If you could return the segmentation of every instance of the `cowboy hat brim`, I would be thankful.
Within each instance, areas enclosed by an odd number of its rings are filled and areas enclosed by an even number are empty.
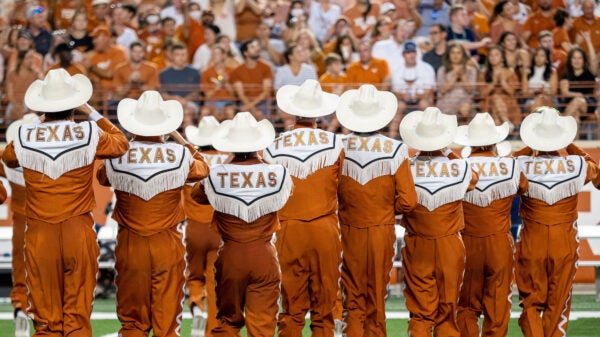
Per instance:
[[[520,129],[520,135],[523,142],[529,147],[534,150],[547,152],[560,150],[566,147],[573,142],[577,134],[577,121],[571,116],[559,116],[558,118],[557,125],[560,125],[562,133],[555,133],[550,137],[541,137],[538,132],[537,132],[542,120],[542,113],[532,113],[523,120]]]
[[[210,134],[206,135],[201,134],[200,130],[198,127],[190,125],[186,127],[184,131],[187,139],[188,141],[197,146],[207,146],[212,145],[212,137],[213,133],[211,132]]]
[[[483,146],[496,144],[506,139],[509,133],[510,129],[510,125],[506,122],[499,126],[495,126],[494,133],[488,134],[484,138],[478,137],[474,137],[469,134],[469,126],[465,125],[459,126],[456,132],[456,136],[453,143],[464,146]]]
[[[180,103],[174,100],[164,101],[160,103],[160,109],[167,112],[168,117],[164,122],[157,124],[148,124],[136,117],[136,113],[135,113],[138,101],[130,98],[125,98],[119,102],[117,109],[117,117],[121,126],[130,133],[141,136],[159,136],[171,133],[179,128],[183,120],[183,109]]]
[[[337,95],[325,92],[322,92],[321,101],[319,106],[309,109],[300,107],[296,104],[294,104],[294,97],[301,87],[296,85],[286,85],[277,90],[276,94],[277,106],[283,111],[288,114],[301,117],[310,118],[315,118],[329,115],[335,112],[339,102],[339,98]]]
[[[437,133],[434,135],[425,137],[417,133],[417,127],[423,118],[423,113],[418,110],[407,115],[402,119],[399,130],[402,140],[410,147],[420,151],[433,151],[442,149],[452,143],[456,135],[457,123],[456,116],[452,115],[439,114],[440,123],[445,126],[442,131]]]
[[[336,113],[337,118],[341,125],[352,131],[359,132],[370,132],[382,129],[392,121],[397,111],[398,102],[396,97],[393,93],[385,91],[377,91],[375,94],[377,104],[379,109],[376,114],[363,114],[352,106],[360,90],[347,90],[341,97]]]
[[[41,80],[37,80],[30,85],[27,90],[24,98],[25,104],[29,109],[40,112],[48,113],[59,112],[76,108],[88,102],[92,95],[93,91],[93,87],[91,82],[88,77],[80,74],[76,74],[71,77],[75,90],[71,96],[58,100],[51,100],[45,99],[42,95],[42,88],[45,82]]]
[[[233,125],[233,120],[227,120],[222,122],[212,135],[212,144],[215,149],[219,151],[235,153],[255,152],[263,150],[269,146],[275,139],[275,130],[272,124],[267,120],[262,120],[255,125],[253,134],[246,136],[237,134],[234,140],[230,135],[230,131]]]

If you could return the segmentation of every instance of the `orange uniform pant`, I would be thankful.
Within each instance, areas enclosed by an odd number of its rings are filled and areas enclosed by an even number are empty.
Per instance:
[[[215,265],[215,273],[217,304],[217,317],[219,324],[212,331],[212,337],[227,337],[240,336],[240,330],[245,324],[248,337],[273,337],[276,329],[279,307],[278,302],[280,294],[280,275],[275,246],[268,240],[256,240],[248,243],[242,243],[231,241],[225,241],[221,247]]]
[[[342,272],[342,283],[345,299],[344,303],[345,315],[344,319],[347,324],[345,331],[347,337],[386,337],[386,329],[385,302],[395,252],[394,248],[396,240],[394,225],[385,225],[359,228],[341,225],[343,257]]]
[[[115,251],[116,263],[117,313],[122,326],[119,332],[119,337],[146,337],[152,328],[153,336],[168,337],[179,337],[184,297],[185,267],[183,233],[182,225],[180,224],[171,228],[149,236],[141,236],[126,227],[120,226]]]
[[[34,336],[73,337],[92,337],[90,321],[96,277],[98,269],[97,259],[99,255],[96,234],[93,228],[94,224],[91,213],[73,217],[59,223],[49,223],[33,219],[27,219],[27,228],[25,234],[25,266],[27,274],[26,282],[29,292],[29,302],[30,306],[27,312],[33,317],[35,330]]]
[[[215,231],[210,229],[208,224],[198,222],[188,218],[186,229],[186,247],[188,266],[188,276],[187,281],[189,292],[189,308],[195,305],[203,311],[207,313],[208,317],[205,334],[208,336],[210,331],[216,326],[218,322],[216,318],[216,303],[214,273],[214,265],[221,240],[220,235]],[[203,304],[206,298],[206,306]]]
[[[458,305],[458,326],[463,337],[493,336],[503,337],[507,335],[510,317],[511,301],[511,285],[513,277],[514,264],[514,243],[511,233],[498,233],[492,235],[481,237],[472,236],[464,234],[463,239],[466,250],[466,264],[464,278]],[[484,317],[483,325],[480,334],[479,318],[482,313]]]
[[[322,217],[308,222],[293,220],[281,221],[281,228],[277,233],[276,245],[281,271],[282,311],[278,318],[279,337],[301,337],[305,322],[306,313],[310,311],[312,337],[332,337],[334,326],[334,310],[336,303],[340,277],[341,251],[340,232],[336,215]]]
[[[460,336],[457,324],[457,304],[465,266],[465,249],[459,233],[438,238],[426,238],[407,234],[404,238],[404,246],[402,250],[402,260],[404,272],[406,306],[410,313],[408,328],[409,335],[413,337],[432,336],[432,330],[435,336],[452,337]]]
[[[12,289],[10,295],[11,300],[14,310],[19,309],[25,311],[27,307],[27,293],[24,252],[25,236],[26,216],[22,214],[13,212],[13,225],[12,248]]]
[[[519,320],[519,324],[525,337],[542,336],[548,337],[565,336],[570,312],[572,287],[578,259],[578,250],[577,223],[566,223],[550,226],[531,220],[523,219],[523,227],[520,233],[520,240],[517,244],[517,269],[516,278],[523,310]]]

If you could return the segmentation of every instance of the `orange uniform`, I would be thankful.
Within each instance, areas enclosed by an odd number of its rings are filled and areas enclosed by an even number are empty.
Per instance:
[[[494,336],[507,336],[511,305],[510,297],[514,266],[514,244],[510,229],[510,212],[514,196],[527,190],[527,179],[521,174],[515,159],[498,158],[494,152],[481,150],[474,148],[471,158],[467,159],[478,173],[479,179],[476,189],[468,193],[463,202],[464,219],[465,227],[462,234],[466,252],[466,264],[464,278],[458,305],[457,319],[462,337]],[[485,318],[481,330],[479,326],[479,318],[483,314]]]
[[[378,134],[366,136],[351,135],[346,139],[343,170],[338,189],[339,207],[343,256],[342,273],[342,285],[344,296],[345,321],[347,325],[345,332],[348,337],[368,335],[381,337],[386,336],[385,301],[392,268],[392,261],[395,254],[394,248],[396,240],[394,224],[396,214],[405,214],[415,207],[417,200],[408,160],[406,145]]]
[[[430,153],[427,162],[417,158],[411,166],[420,202],[415,209],[403,217],[402,224],[406,230],[402,255],[404,273],[406,305],[410,313],[408,328],[409,335],[414,337],[431,336],[433,332],[437,336],[456,337],[460,336],[456,320],[457,304],[465,266],[465,249],[459,232],[464,228],[462,201],[465,191],[474,189],[477,182],[477,174],[473,172],[464,160],[450,160],[444,156],[440,150]]]
[[[589,23],[583,16],[576,18],[573,22],[573,26],[569,33],[572,41],[577,41],[577,37],[580,33],[585,32],[589,32],[593,47],[597,54],[600,49],[600,18],[594,16],[593,22]],[[588,50],[587,43],[583,42],[581,47],[587,52]]]
[[[319,81],[323,89],[323,91],[331,93],[342,93],[344,90],[344,84],[348,83],[347,75],[343,74],[338,75],[340,76],[335,77],[328,73],[324,73],[324,74],[320,76]]]
[[[90,317],[96,281],[98,250],[91,211],[96,206],[91,182],[93,178],[93,160],[118,157],[127,151],[128,145],[126,137],[106,119],[102,118],[96,123],[89,122],[75,123],[69,121],[35,124],[21,127],[18,142],[8,144],[2,158],[9,168],[23,167],[27,198],[26,206],[27,228],[25,235],[25,264],[29,294],[29,307],[27,311],[35,322],[36,335],[91,335]],[[65,152],[54,161],[40,152],[57,150]],[[72,142],[76,145],[89,144],[70,152]],[[37,136],[33,139],[27,138],[27,132]],[[63,142],[69,138],[76,141]]]
[[[520,233],[520,240],[517,244],[517,264],[516,281],[519,289],[520,305],[523,309],[518,322],[525,337],[542,336],[565,336],[570,309],[572,285],[577,266],[579,248],[577,234],[577,208],[578,194],[584,184],[596,177],[597,167],[594,160],[580,148],[572,144],[565,149],[569,156],[565,157],[564,151],[544,153],[544,156],[530,157],[531,151],[528,147],[514,154],[515,156],[526,154],[522,157],[518,157],[523,172],[529,180],[529,188],[526,194],[521,198],[520,213],[523,219],[523,227]]]
[[[214,269],[218,249],[222,238],[215,229],[209,228],[213,218],[214,210],[210,205],[202,205],[195,202],[191,197],[192,185],[188,184],[183,189],[184,210],[187,218],[186,235],[185,234],[188,269],[187,282],[189,294],[188,302],[190,309],[195,305],[208,315],[205,335],[209,335],[211,330],[217,326]],[[228,155],[213,150],[202,151],[203,157],[209,166],[227,162]],[[203,303],[206,298],[206,307]]]
[[[341,246],[337,212],[337,190],[343,156],[343,145],[341,139],[332,133],[317,129],[310,123],[299,123],[294,126],[294,130],[283,134],[262,153],[266,161],[283,165],[290,171],[294,185],[294,192],[286,204],[278,213],[282,228],[277,233],[276,247],[282,274],[282,303],[283,311],[279,314],[278,325],[280,337],[289,337],[300,336],[304,327],[306,313],[310,310],[312,336],[333,337],[334,321],[333,311],[336,303],[341,261]]]
[[[147,334],[152,329],[155,336],[175,337],[179,335],[184,295],[185,270],[186,266],[182,223],[185,217],[182,201],[182,190],[186,181],[195,182],[207,176],[208,167],[199,154],[191,145],[184,147],[178,144],[164,144],[159,137],[136,137],[130,144],[130,150],[120,158],[107,161],[98,169],[97,176],[100,184],[114,187],[117,199],[113,217],[119,225],[119,230],[115,252],[116,259],[117,313],[122,325],[118,335],[125,337]]]
[[[372,84],[379,88],[386,78],[390,76],[388,64],[384,59],[373,58],[372,59],[368,66],[366,67],[359,61],[349,64],[347,71],[347,83],[357,86],[361,84]]]
[[[192,191],[192,198],[202,204],[211,203],[215,209],[213,224],[218,230],[223,240],[215,265],[216,293],[219,325],[211,331],[213,337],[238,336],[242,327],[246,325],[248,336],[273,336],[276,330],[280,281],[280,274],[276,251],[272,241],[273,233],[280,227],[276,212],[284,205],[291,191],[291,177],[280,165],[264,165],[258,158],[240,159],[234,158],[232,164],[220,165],[211,168],[211,172],[204,185],[196,184]],[[248,183],[256,187],[249,193],[242,195],[240,189]],[[277,171],[270,171],[268,189],[264,180],[260,181],[267,169]],[[249,177],[247,181],[241,177]]]
[[[116,90],[120,88],[129,88],[129,91],[125,94],[124,98],[139,98],[143,91],[150,90],[158,90],[159,86],[159,72],[157,67],[152,62],[146,61],[142,61],[138,69],[134,70],[129,62],[124,62],[116,67],[113,80],[113,84]],[[137,83],[131,82],[131,76],[134,72],[138,72],[140,80]]]
[[[529,16],[522,28],[522,32],[527,32],[531,33],[527,43],[530,48],[537,48],[539,45],[538,40],[538,36],[541,31],[546,30],[552,31],[555,27],[555,24],[553,20],[553,12],[546,16],[541,13],[541,11],[537,11],[529,15]]]
[[[108,51],[101,53],[94,50],[89,52],[89,61],[91,65],[96,66],[102,69],[106,69],[110,70],[110,76],[103,78],[92,72],[90,72],[90,78],[95,86],[95,91],[100,90],[100,94],[106,96],[112,89],[114,87],[113,80],[117,66],[127,61],[127,53],[121,46],[112,46]]]
[[[0,175],[7,178],[10,184],[11,192],[10,208],[13,216],[12,254],[12,289],[10,295],[12,304],[15,311],[19,309],[25,311],[27,307],[27,292],[25,266],[24,252],[26,219],[25,212],[26,195],[24,178],[22,169],[11,169],[2,164],[0,167]],[[2,191],[0,188],[0,200],[2,196]]]
[[[180,41],[186,44],[188,55],[188,61],[192,62],[195,51],[205,42],[204,33],[204,25],[195,20],[189,18],[189,25],[186,30],[185,23],[177,27],[175,34],[175,38]]]

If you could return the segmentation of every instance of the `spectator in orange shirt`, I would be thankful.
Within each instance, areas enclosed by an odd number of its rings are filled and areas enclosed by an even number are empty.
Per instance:
[[[552,30],[554,27],[554,23],[553,18],[554,10],[552,7],[552,0],[538,0],[539,9],[531,14],[530,15],[522,28],[522,33],[521,38],[527,43],[529,47],[534,48],[538,47],[538,42],[536,38],[542,30]]]
[[[204,106],[201,111],[201,116],[212,115],[220,115],[223,109],[227,104],[231,104],[234,99],[233,92],[233,88],[230,82],[230,77],[235,68],[227,67],[225,63],[226,57],[226,51],[219,45],[215,45],[212,50],[210,64],[212,65],[202,72],[201,79],[201,91],[204,95]]]
[[[145,60],[145,45],[140,41],[135,41],[130,45],[129,62],[122,63],[115,69],[114,84],[115,88],[113,98],[115,100],[120,100],[124,98],[138,98],[144,91],[151,90],[158,90],[159,85],[158,70],[156,66],[150,62]]]
[[[111,23],[110,15],[109,0],[93,0],[91,4],[93,11],[92,13],[88,13],[88,31],[92,31],[96,27],[102,25],[109,27]]]
[[[163,40],[162,47],[160,53],[155,57],[151,59],[151,62],[155,64],[160,72],[161,71],[171,66],[172,62],[172,55],[171,50],[174,45],[179,42],[174,39],[168,38]]]
[[[347,77],[343,70],[342,58],[337,53],[330,53],[325,57],[326,72],[320,76],[319,81],[323,89],[323,91],[340,95],[345,91],[347,81]],[[333,114],[328,122],[327,131],[335,133],[340,127],[340,125],[335,114]],[[348,133],[348,129],[343,129],[343,133]]]
[[[26,91],[30,84],[39,79],[43,78],[42,70],[35,63],[36,55],[37,53],[32,49],[25,51],[20,51],[18,54],[17,62],[14,70],[9,71],[7,74],[5,84],[6,95],[8,100],[8,106],[5,113],[5,120],[13,121],[22,118],[24,113],[28,111],[24,103],[24,99]]]
[[[34,65],[40,69],[42,69],[43,59],[42,55],[36,52],[32,35],[25,29],[21,29],[18,33],[17,38],[16,48],[12,50],[8,58],[7,67],[7,73],[15,69],[17,64],[18,55],[21,53],[27,52],[30,50],[34,50]]]
[[[189,8],[187,4],[182,7],[184,17],[184,21],[182,25],[177,26],[175,36],[177,39],[186,45],[188,54],[188,62],[191,63],[193,59],[194,54],[198,47],[202,45],[205,42],[204,37],[204,27],[202,23],[190,17],[189,12]],[[193,2],[188,5],[194,4]]]
[[[357,0],[354,6],[350,7],[343,13],[349,20],[352,32],[356,38],[361,39],[370,31],[375,24],[380,14],[379,4],[370,2],[372,0]]]
[[[359,61],[350,64],[347,71],[347,80],[349,84],[354,87],[358,87],[362,84],[371,84],[375,86],[380,90],[388,90],[390,85],[390,73],[387,62],[382,59],[374,58],[372,55],[372,45],[367,41],[361,41],[358,47],[359,57]]]
[[[551,32],[547,30],[540,32],[538,40],[540,47],[546,48],[551,51],[551,59],[553,68],[555,68],[560,79],[564,73],[567,58],[567,54],[564,50],[560,49],[554,48],[553,36]]]
[[[80,64],[73,61],[73,52],[69,45],[65,43],[59,43],[54,49],[53,54],[56,63],[47,69],[46,73],[51,70],[60,68],[64,68],[72,76],[76,74],[80,74],[87,75],[87,71],[84,66]]]
[[[557,27],[552,31],[554,42],[554,48],[562,48],[565,52],[569,52],[573,45],[571,42],[570,37],[568,33],[572,29],[574,20],[570,17],[569,12],[562,8],[558,8],[553,15],[553,19]]]
[[[521,28],[519,24],[513,17],[515,13],[516,8],[514,7],[513,3],[508,0],[503,0],[494,5],[494,10],[492,16],[490,20],[491,25],[490,28],[490,36],[492,44],[498,44],[500,39],[501,34],[508,31],[513,33],[517,36],[520,34]]]
[[[53,23],[54,29],[68,29],[71,25],[72,20],[75,14],[77,9],[81,6],[82,0],[57,0],[54,7]]]
[[[579,45],[587,52],[589,51],[584,39],[579,34],[583,32],[589,32],[591,35],[591,39],[593,43],[594,50],[597,52],[600,48],[600,18],[594,15],[595,5],[595,1],[591,0],[583,0],[582,7],[583,15],[573,21],[573,27],[570,31],[571,42],[572,41]]]
[[[149,61],[161,54],[162,46],[164,39],[164,35],[161,29],[160,17],[156,14],[150,13],[141,19],[144,23],[143,28],[138,32],[138,36],[140,40],[144,41],[146,45],[146,57]]]

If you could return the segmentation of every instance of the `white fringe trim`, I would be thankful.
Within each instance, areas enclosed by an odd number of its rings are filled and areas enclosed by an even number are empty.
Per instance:
[[[482,207],[487,207],[494,201],[515,195],[517,193],[520,177],[520,172],[516,163],[515,166],[515,170],[512,179],[493,185],[495,186],[490,187],[483,191],[476,189],[467,192],[463,201]]]
[[[111,184],[114,189],[136,195],[146,201],[163,192],[184,186],[190,171],[190,166],[193,161],[189,151],[186,150],[180,167],[177,169],[158,174],[146,182],[139,178],[139,177],[114,171],[109,159],[104,162],[107,170],[107,175]]]
[[[402,144],[393,158],[383,158],[374,162],[363,168],[353,161],[345,160],[343,165],[342,174],[351,178],[359,183],[359,184],[364,185],[376,178],[386,175],[394,175],[399,167],[408,156],[408,148]]]
[[[311,157],[305,161],[302,161],[296,158],[286,156],[282,156],[275,158],[271,157],[268,151],[264,151],[263,154],[265,161],[272,163],[283,165],[289,171],[290,175],[300,179],[305,179],[310,175],[323,168],[331,166],[338,160],[343,147],[342,142],[336,139],[336,143],[334,148],[320,152],[320,153]]]
[[[94,162],[100,131],[95,123],[90,123],[91,127],[90,141],[88,145],[82,148],[70,151],[54,160],[40,153],[25,149],[21,147],[18,141],[14,143],[18,159],[21,166],[41,173],[46,175],[52,179],[56,180],[65,173],[91,164]]]
[[[430,211],[432,211],[441,206],[449,203],[463,199],[468,188],[472,177],[472,172],[470,167],[467,167],[463,181],[454,186],[447,188],[441,190],[432,195],[424,189],[416,185],[416,190],[418,198],[418,203],[425,207]]]
[[[289,172],[286,170],[283,182],[281,188],[276,194],[261,198],[248,205],[241,201],[230,197],[216,194],[211,183],[205,184],[205,191],[208,199],[215,210],[224,213],[235,216],[249,223],[269,213],[276,212],[283,208],[292,192],[293,184]]]
[[[585,183],[587,168],[587,163],[583,161],[581,170],[581,174],[577,177],[569,181],[561,183],[551,189],[549,189],[545,186],[530,180],[528,189],[526,196],[543,201],[550,205],[552,205],[561,200],[576,195],[582,190]]]

